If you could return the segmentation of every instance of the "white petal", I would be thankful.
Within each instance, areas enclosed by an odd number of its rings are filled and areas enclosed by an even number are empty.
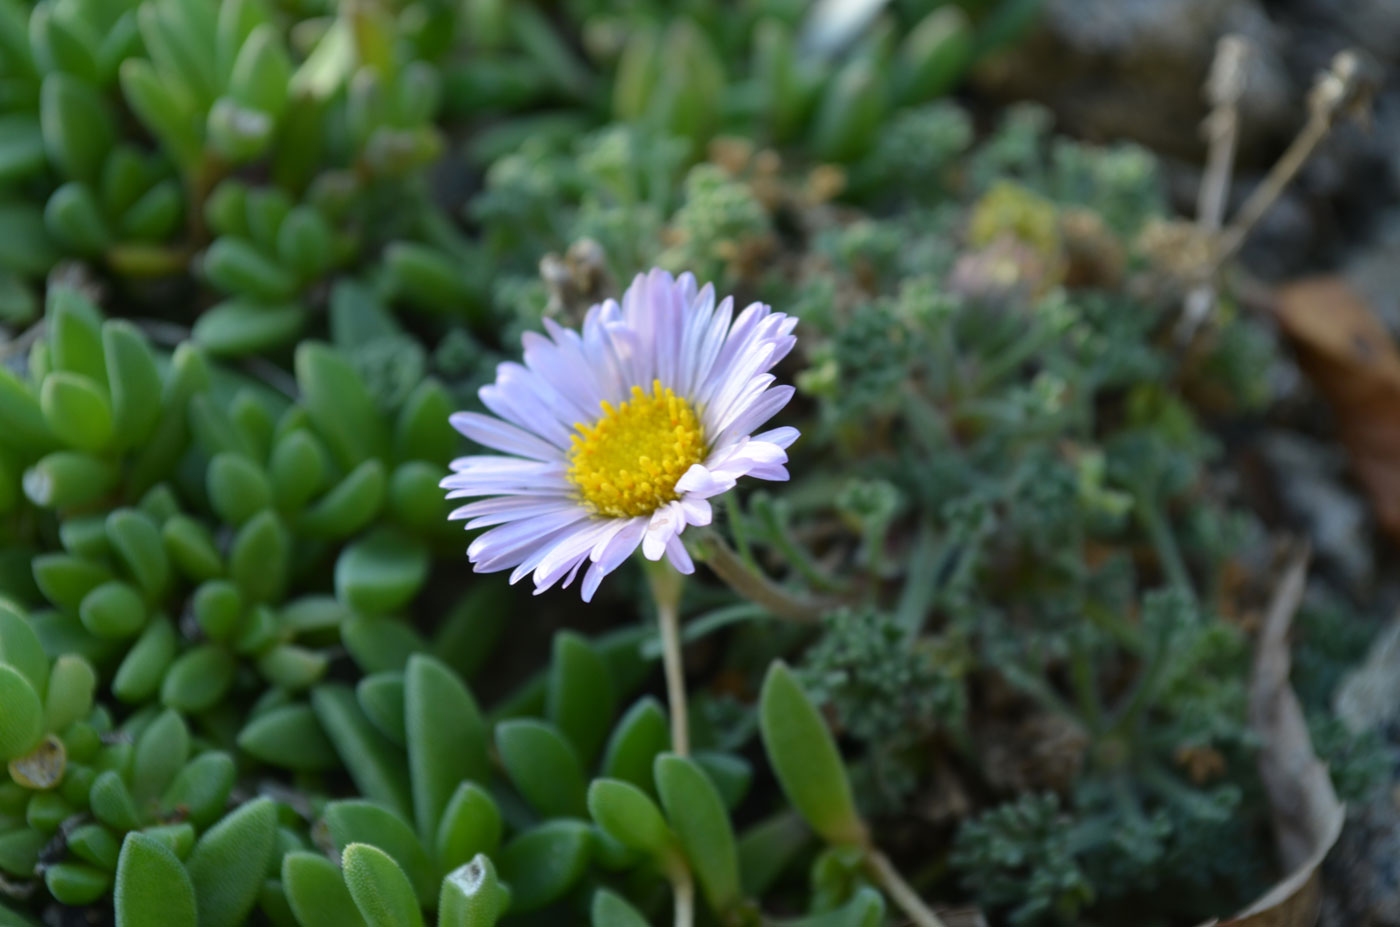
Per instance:
[[[495,450],[540,461],[556,460],[560,458],[560,449],[525,430],[500,419],[472,412],[456,412],[449,417],[450,424],[463,435],[478,443]]]
[[[694,565],[678,533],[667,542],[665,550],[669,561],[680,573],[688,575],[694,573]]]
[[[638,517],[629,520],[621,530],[603,543],[595,546],[590,555],[593,563],[585,576],[581,591],[584,602],[589,602],[604,577],[616,569],[639,545],[648,523],[648,518]]]
[[[751,436],[756,441],[763,441],[774,444],[786,450],[801,435],[797,428],[789,426],[784,426]]]
[[[748,435],[758,426],[766,422],[785,407],[795,393],[795,387],[784,385],[765,389],[756,395],[736,402],[730,412],[730,421],[721,424],[715,443],[725,443],[732,438]]]
[[[677,504],[672,503],[658,509],[652,516],[646,530],[642,544],[643,555],[649,560],[656,561],[663,555],[667,543],[682,527],[683,517]]]
[[[491,528],[473,540],[468,549],[468,558],[474,562],[507,558],[522,550],[530,547],[541,538],[562,527],[585,521],[589,514],[580,507],[519,520]]]

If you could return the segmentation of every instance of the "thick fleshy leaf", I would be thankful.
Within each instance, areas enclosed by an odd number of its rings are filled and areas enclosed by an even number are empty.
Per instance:
[[[438,907],[438,927],[493,927],[509,906],[510,893],[501,882],[489,857],[478,853],[472,860],[448,873],[442,881]]]
[[[148,624],[145,630],[128,651],[118,668],[111,685],[113,694],[121,701],[129,703],[143,702],[151,698],[158,690],[175,655],[177,646],[176,632],[168,619],[158,618]]]
[[[206,476],[206,488],[211,506],[224,521],[236,527],[242,525],[261,511],[269,507],[272,501],[272,489],[267,475],[261,467],[242,454],[224,452],[216,455],[210,462]]]
[[[0,662],[14,668],[27,679],[36,693],[46,690],[50,670],[49,659],[43,651],[41,643],[26,619],[14,609],[0,600]]]
[[[605,833],[626,847],[644,852],[659,863],[670,863],[679,849],[676,839],[660,810],[649,796],[632,784],[620,780],[598,779],[591,783],[588,793],[588,806],[593,819]]]
[[[210,709],[222,699],[233,682],[237,667],[236,659],[225,649],[215,644],[202,644],[184,653],[169,666],[161,686],[161,702],[168,707],[194,714]]]
[[[161,797],[160,806],[166,814],[186,818],[200,827],[205,827],[217,820],[225,810],[235,782],[236,770],[232,756],[222,751],[210,751],[201,754],[184,765]]]
[[[46,868],[44,872],[44,880],[50,894],[61,904],[71,906],[82,906],[92,904],[104,896],[112,886],[112,872],[83,863],[61,862]]]
[[[407,742],[404,707],[404,673],[395,671],[373,673],[360,679],[355,688],[357,701],[367,717],[377,730],[394,743],[402,748]]]
[[[607,889],[599,889],[594,895],[591,907],[591,927],[651,927],[650,923],[628,902],[621,896]]]
[[[404,676],[404,720],[415,813],[419,833],[424,842],[433,841],[444,811],[460,783],[465,779],[485,783],[490,773],[486,727],[477,704],[466,686],[441,662],[427,655],[410,656]]]
[[[517,719],[498,724],[495,734],[496,746],[511,782],[531,806],[543,816],[584,818],[587,814],[586,778],[577,753],[557,729],[548,723],[532,719]]]
[[[346,848],[342,856],[342,867],[346,884],[357,908],[368,927],[422,927],[423,922],[419,903],[409,879],[390,856],[376,847],[357,842]]]
[[[146,513],[137,509],[123,508],[112,512],[105,521],[105,532],[112,548],[117,554],[120,561],[148,599],[155,601],[163,598],[168,589],[170,580],[170,559],[166,551],[159,527],[154,519]]]
[[[580,635],[566,631],[554,634],[547,698],[547,715],[552,722],[573,744],[585,766],[593,763],[611,728],[616,708],[616,693],[612,676],[606,663],[591,644]]]
[[[111,397],[114,429],[117,443],[123,447],[140,446],[155,428],[160,412],[161,379],[152,349],[141,331],[127,321],[114,319],[103,322],[102,337],[108,373],[108,386]]]
[[[431,904],[436,896],[437,883],[426,849],[405,820],[383,806],[364,800],[335,801],[326,806],[323,817],[336,849],[343,851],[353,843],[368,843],[388,853],[408,877],[421,904]]]
[[[140,803],[161,794],[188,760],[190,749],[190,736],[188,728],[178,712],[167,709],[145,728],[136,742],[130,784],[133,796]]]
[[[339,764],[335,749],[322,730],[311,707],[304,704],[292,704],[272,709],[250,720],[238,735],[238,747],[255,758],[274,766],[296,771],[313,772],[325,771],[336,768]]]
[[[499,856],[501,874],[512,890],[511,912],[526,913],[545,907],[560,898],[579,881],[587,870],[591,856],[594,838],[592,829],[582,821],[554,820],[540,825],[519,835],[502,850]]]
[[[718,792],[708,777],[693,760],[672,754],[663,754],[656,759],[654,774],[662,805],[710,906],[720,914],[731,910],[742,898],[735,838],[727,811]]]
[[[114,434],[112,409],[104,390],[95,382],[82,374],[57,371],[45,378],[40,396],[41,406],[51,433],[74,449],[91,452],[103,450],[112,442]]]
[[[359,616],[345,622],[341,630],[342,642],[358,666],[366,673],[374,673],[404,670],[411,655],[429,650],[428,645],[411,625],[399,619],[367,616]]]
[[[143,630],[148,618],[147,608],[140,593],[127,583],[113,580],[102,584],[93,589],[83,598],[79,610],[79,616],[85,628],[95,636],[106,639],[123,639],[137,635]]]
[[[866,836],[865,826],[856,810],[848,778],[834,740],[822,717],[785,664],[778,660],[769,668],[760,697],[760,727],[766,752],[782,787],[790,802],[820,836],[830,843],[863,843]]]
[[[0,704],[5,708],[0,714],[0,761],[8,761],[29,752],[40,740],[44,732],[44,712],[38,694],[28,679],[12,666],[0,664]]]
[[[374,615],[391,613],[409,603],[419,591],[427,577],[429,565],[429,551],[420,541],[389,528],[380,528],[349,545],[337,559],[334,576],[337,595],[348,607],[361,614]]]
[[[312,538],[328,540],[336,540],[349,536],[371,523],[383,505],[387,492],[387,477],[383,463],[376,459],[369,459],[357,466],[313,504],[304,511],[296,523],[300,533]]]
[[[503,831],[503,821],[494,799],[480,786],[473,782],[463,781],[456,789],[446,806],[437,825],[434,847],[439,870],[450,870],[466,864],[479,853],[494,854],[500,842]]]
[[[342,355],[329,346],[313,342],[304,342],[296,351],[295,366],[303,401],[318,431],[341,466],[348,470],[370,457],[384,457],[389,447],[387,427],[360,377]]]
[[[360,793],[389,807],[406,820],[412,819],[411,793],[401,753],[373,727],[359,707],[351,690],[340,684],[329,684],[314,688],[311,697],[312,706],[323,730],[335,748]]]
[[[265,874],[272,860],[276,837],[276,807],[270,799],[259,798],[242,806],[205,832],[194,848],[187,865],[196,896],[200,927],[236,927],[243,922],[255,903]]]
[[[287,854],[282,860],[281,877],[289,904],[300,927],[364,927],[365,923],[346,885],[339,866],[321,854],[300,851]]]
[[[139,832],[128,833],[123,843],[116,871],[113,905],[117,922],[124,927],[197,927],[198,921],[194,887],[184,866],[171,850],[158,839]]]
[[[653,775],[654,762],[657,756],[668,749],[670,736],[665,711],[657,700],[650,696],[645,696],[630,708],[616,726],[609,740],[602,762],[602,775],[627,782],[654,796],[656,792]]]
[[[288,576],[291,552],[291,540],[288,530],[271,510],[264,509],[242,526],[235,538],[229,559],[229,575],[241,588],[247,600],[254,603],[275,601],[281,598]]]

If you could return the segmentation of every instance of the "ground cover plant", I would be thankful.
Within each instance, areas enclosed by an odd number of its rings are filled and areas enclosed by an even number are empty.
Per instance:
[[[0,0],[0,761],[0,924],[342,927],[544,925],[1192,924],[1242,909],[1281,878],[1249,687],[1257,614],[1272,592],[1267,523],[1245,503],[1225,451],[1231,427],[1269,414],[1277,335],[1223,292],[1209,318],[1181,337],[1181,302],[1200,281],[1186,226],[1169,215],[1158,160],[1141,147],[1070,140],[1034,105],[977,113],[948,95],[976,64],[1013,51],[1035,2],[895,2],[866,24],[815,20],[793,0],[725,4],[135,0]],[[1344,799],[1369,797],[1388,774],[1381,745],[1326,716],[1340,674],[1368,642],[1342,633],[1347,608],[1308,605],[1299,621],[1326,641],[1294,674],[1317,745]]]

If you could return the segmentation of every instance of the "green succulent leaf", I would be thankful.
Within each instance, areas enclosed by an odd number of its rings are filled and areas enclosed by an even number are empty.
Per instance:
[[[553,638],[553,654],[547,692],[546,712],[550,720],[571,741],[584,765],[591,765],[608,735],[616,709],[615,687],[609,667],[593,646],[581,636],[570,632],[559,632]]]
[[[50,894],[61,904],[74,907],[92,904],[105,896],[111,887],[113,877],[110,871],[83,863],[61,862],[44,869],[44,880]]]
[[[167,709],[145,728],[136,742],[130,783],[133,796],[138,802],[144,802],[160,794],[171,782],[188,760],[190,749],[190,736],[187,726],[178,712]]]
[[[478,854],[468,862],[448,873],[442,881],[438,905],[439,927],[493,927],[510,905],[510,892],[501,882],[489,857],[484,854]]]
[[[111,683],[112,694],[122,702],[139,703],[149,700],[159,690],[168,668],[174,659],[177,647],[176,632],[168,619],[158,617],[150,622],[122,660]]]
[[[337,596],[351,609],[361,614],[374,615],[391,613],[409,603],[416,595],[426,580],[429,566],[429,552],[421,542],[394,529],[379,528],[345,548],[337,560],[334,574]]]
[[[53,662],[45,698],[45,725],[48,730],[61,731],[80,719],[86,717],[92,709],[98,678],[96,671],[90,662],[81,655],[64,653]]]
[[[49,661],[37,636],[27,620],[19,611],[0,601],[0,663],[12,667],[25,677],[36,693],[46,691],[50,669]]]
[[[382,506],[386,496],[387,478],[383,462],[371,458],[358,465],[303,513],[296,525],[300,533],[312,538],[331,540],[344,538],[360,530],[372,522]]]
[[[412,819],[411,792],[401,753],[374,728],[356,702],[353,692],[343,685],[327,684],[312,689],[311,703],[321,727],[333,745],[361,794],[390,808],[406,821]]]
[[[735,838],[728,813],[718,792],[709,778],[692,759],[667,753],[656,758],[654,775],[662,805],[711,908],[721,914],[734,908],[742,898]]]
[[[232,756],[222,751],[210,751],[201,754],[181,767],[161,797],[160,806],[168,814],[183,817],[201,827],[209,826],[224,813],[235,783],[236,769]]]
[[[39,696],[31,682],[20,671],[9,665],[0,664],[0,705],[4,705],[4,711],[0,713],[0,761],[8,761],[28,753],[40,740],[44,732],[44,712]]]
[[[335,749],[322,730],[311,707],[304,704],[293,704],[275,708],[250,720],[238,735],[237,741],[239,748],[253,757],[271,765],[296,771],[311,772],[328,771],[337,767],[339,762]]]
[[[496,746],[511,782],[531,806],[543,816],[584,818],[587,814],[586,779],[583,768],[576,751],[557,729],[548,723],[532,719],[515,719],[498,724],[495,733]]]
[[[670,735],[664,708],[652,696],[644,696],[629,709],[615,727],[609,739],[602,762],[602,774],[609,778],[625,781],[654,796],[653,766],[657,756],[668,749]]]
[[[593,819],[605,833],[626,847],[643,852],[662,865],[674,865],[679,849],[676,838],[656,804],[647,794],[635,786],[621,780],[597,779],[591,783],[588,793],[588,807]]]
[[[135,509],[123,508],[113,511],[107,518],[104,525],[107,538],[122,565],[135,581],[149,601],[158,601],[164,597],[168,589],[171,575],[170,558],[166,552],[160,529],[154,519],[144,512]]]
[[[287,582],[291,552],[291,539],[287,528],[272,510],[265,509],[244,523],[235,537],[229,557],[229,575],[238,584],[247,600],[254,603],[274,602],[281,598]]]
[[[451,870],[466,864],[479,854],[494,854],[501,841],[503,830],[502,817],[494,799],[482,787],[471,781],[465,781],[459,784],[447,803],[437,824],[434,848],[439,870]]]
[[[471,693],[449,668],[433,657],[418,654],[409,658],[404,676],[404,720],[416,820],[419,832],[425,842],[433,840],[444,812],[461,782],[467,780],[485,783],[490,773],[485,722]]]
[[[545,907],[563,897],[584,875],[592,855],[594,837],[592,829],[584,822],[564,819],[546,822],[522,833],[504,847],[499,857],[501,875],[510,887],[512,895],[511,912],[526,913]]]
[[[364,927],[365,923],[347,887],[339,866],[321,854],[300,851],[289,853],[282,858],[281,879],[292,911],[300,927]]]
[[[779,660],[769,668],[760,697],[760,727],[766,752],[782,787],[789,800],[819,835],[829,842],[863,844],[866,839],[865,827],[856,810],[848,778],[834,740],[822,717],[787,666]]]
[[[421,927],[423,921],[418,899],[408,878],[392,857],[376,847],[356,842],[345,849],[342,856],[342,867],[346,884],[357,908],[368,927]]]
[[[80,374],[63,371],[57,371],[45,378],[40,396],[43,413],[52,433],[71,447],[84,451],[100,451],[112,442],[114,434],[112,409],[104,390],[94,381]]]
[[[271,799],[259,798],[242,806],[218,822],[200,837],[187,863],[191,881],[194,887],[200,927],[236,927],[243,922],[255,903],[264,877],[273,858],[276,838],[276,809]]]
[[[356,698],[365,714],[380,733],[400,747],[407,743],[405,719],[404,673],[396,671],[383,671],[363,677],[356,686]]]
[[[370,458],[384,458],[389,445],[386,425],[359,375],[344,357],[328,345],[305,341],[297,350],[295,360],[296,375],[308,413],[338,463],[348,471]]]
[[[117,921],[123,927],[197,927],[198,919],[194,886],[183,864],[163,842],[147,834],[133,832],[127,834],[122,844],[116,871],[113,902]]]
[[[427,852],[407,822],[382,806],[363,800],[334,801],[327,806],[323,816],[335,847],[342,850],[355,843],[368,843],[388,853],[409,878],[421,904],[430,904],[435,898],[437,884]]]
[[[188,651],[176,659],[169,667],[161,685],[160,696],[163,705],[196,715],[214,706],[225,696],[233,682],[237,668],[236,660],[225,648],[215,644],[202,644]]]
[[[604,888],[595,892],[590,909],[592,927],[650,927],[650,923],[624,897]]]

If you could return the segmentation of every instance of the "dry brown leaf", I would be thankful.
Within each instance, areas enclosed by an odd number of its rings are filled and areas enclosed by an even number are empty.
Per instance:
[[[1340,439],[1347,448],[1357,475],[1366,491],[1381,526],[1394,538],[1400,539],[1400,351],[1363,298],[1340,277],[1316,277],[1297,281],[1278,288],[1273,309],[1282,330],[1293,340],[1307,374],[1333,407]]]
[[[1340,835],[1345,815],[1326,768],[1315,754],[1300,704],[1289,683],[1290,666],[1289,629],[1305,588],[1308,557],[1302,552],[1291,561],[1270,603],[1258,642],[1250,690],[1250,722],[1261,741],[1259,769],[1269,800],[1280,857],[1289,873],[1249,907],[1232,918],[1208,922],[1201,927],[1314,927],[1318,918],[1320,899],[1319,866]]]

